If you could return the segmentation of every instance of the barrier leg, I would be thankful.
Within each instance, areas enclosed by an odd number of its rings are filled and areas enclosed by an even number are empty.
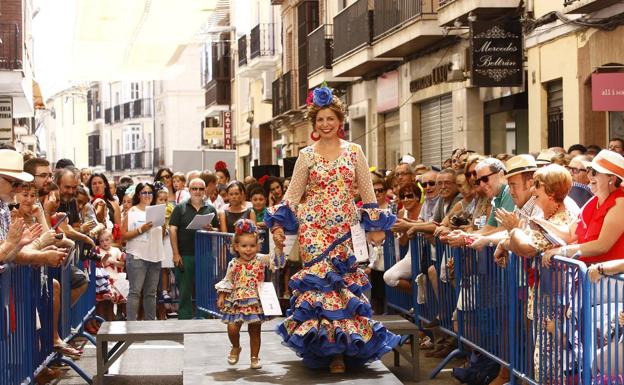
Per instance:
[[[93,378],[81,369],[73,360],[65,358],[66,357],[61,357],[56,361],[58,361],[65,364],[69,366],[84,380],[89,384],[93,384]]]

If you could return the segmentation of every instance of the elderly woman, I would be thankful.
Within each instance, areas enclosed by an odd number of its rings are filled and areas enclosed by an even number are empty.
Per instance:
[[[624,176],[624,158],[617,153],[607,150],[602,150],[592,161],[589,174],[591,190],[596,194],[583,208],[578,221],[573,223],[563,231],[561,227],[550,227],[550,229],[557,232],[569,244],[549,251],[544,255],[544,263],[548,264],[552,255],[562,255],[567,256],[580,255],[579,259],[589,265],[594,264],[599,264],[589,270],[591,275],[603,268],[600,262],[621,259],[624,251],[624,228],[621,224],[621,220],[624,216],[624,191],[621,186]]]
[[[552,320],[564,318],[563,307],[557,299],[557,295],[550,296],[554,293],[545,292],[547,286],[539,287],[550,281],[548,276],[542,276],[537,288],[529,291],[529,305],[527,311],[528,318],[535,320],[537,329],[534,353],[534,359],[535,379],[544,383],[548,383],[553,379],[549,377],[560,364],[556,362],[556,356],[548,358],[555,345],[552,332],[554,328]],[[576,219],[566,208],[564,201],[572,185],[572,178],[570,174],[563,166],[552,164],[537,170],[534,175],[534,189],[533,193],[537,204],[541,209],[544,215],[544,220],[556,226],[568,226]],[[532,227],[527,231],[520,228],[513,229],[510,233],[510,238],[504,248],[513,251],[516,255],[528,258],[532,258],[549,249],[554,247],[542,230]],[[533,310],[533,298],[536,291],[539,305]],[[559,291],[559,287],[552,290]]]

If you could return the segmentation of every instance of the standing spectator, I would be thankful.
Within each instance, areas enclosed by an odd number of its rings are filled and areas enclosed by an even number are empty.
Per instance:
[[[590,181],[588,175],[587,166],[591,164],[585,155],[580,155],[573,158],[570,162],[567,168],[571,174],[573,179],[572,187],[570,190],[569,196],[579,207],[583,207],[587,201],[593,197],[593,194],[589,186]]]
[[[80,170],[80,181],[82,185],[86,187],[90,178],[92,174],[92,170],[90,168],[86,167]]]
[[[221,161],[218,161],[215,165],[215,175],[217,176],[217,180],[218,184],[222,186],[226,186],[230,181],[230,173],[225,162]]]
[[[568,149],[567,154],[571,157],[575,157],[579,155],[583,155],[587,152],[587,148],[584,146],[580,144],[572,144]]]
[[[175,266],[176,284],[179,290],[179,302],[178,319],[190,319],[193,317],[192,296],[194,287],[195,273],[195,236],[196,230],[186,229],[196,215],[204,215],[213,213],[214,215],[211,225],[206,227],[207,231],[218,227],[218,219],[216,210],[211,205],[206,203],[203,199],[205,188],[205,184],[202,179],[197,178],[189,182],[189,188],[191,196],[188,200],[184,201],[176,206],[173,211],[169,222],[169,226],[171,245],[173,252],[173,261]]]
[[[503,208],[509,212],[513,211],[515,207],[514,203],[509,192],[509,188],[505,181],[505,175],[506,169],[504,165],[500,160],[493,158],[487,158],[477,164],[475,171],[476,171],[475,185],[480,186],[487,197],[493,200],[492,209],[486,224],[481,233],[488,234],[498,231],[499,224],[496,219],[495,215],[496,209]]]
[[[175,195],[175,200],[174,205],[181,203],[181,202],[190,198],[190,194],[186,187],[186,179],[184,174],[180,172],[175,172],[172,178],[172,184]]]
[[[271,176],[264,182],[264,188],[269,200],[268,206],[274,206],[282,202],[285,191],[283,184],[280,178]]]
[[[130,286],[127,304],[127,320],[136,321],[139,309],[139,301],[142,292],[144,316],[144,320],[156,320],[156,295],[161,269],[161,262],[164,257],[161,226],[153,227],[152,222],[146,222],[145,211],[147,206],[153,205],[155,198],[152,185],[145,183],[138,183],[133,200],[133,205],[121,226],[121,239],[126,242],[126,268]]]
[[[400,186],[406,185],[410,183],[414,182],[414,174],[413,163],[410,164],[406,163],[400,163],[395,169],[394,175],[398,178],[398,182]]]
[[[205,186],[205,198],[206,202],[213,206],[218,212],[223,211],[225,207],[225,202],[221,196],[218,192],[217,187],[217,179],[216,175],[212,173],[207,173],[205,172],[200,175],[200,179],[204,180]]]
[[[174,175],[170,168],[160,168],[157,172],[154,178],[154,183],[160,182],[167,188],[168,194],[168,202],[172,202],[173,204],[177,204],[176,199],[175,189],[173,185],[173,177]]]
[[[613,138],[609,140],[608,150],[609,150],[617,153],[622,156],[624,156],[624,139],[620,138]]]
[[[61,169],[64,169],[70,167],[75,167],[74,163],[70,159],[64,158],[60,159],[59,159],[55,165],[55,172]]]
[[[49,187],[53,180],[53,174],[50,169],[50,164],[45,158],[32,158],[24,164],[24,171],[34,176],[34,183],[38,190],[38,194],[41,204],[43,204],[50,190]]]
[[[587,151],[585,155],[589,156],[591,158],[595,157],[602,149],[600,146],[593,144],[587,146]]]
[[[376,199],[380,209],[388,209],[389,205],[387,197],[388,186],[387,186],[386,182],[380,174],[376,172],[371,173],[371,177],[373,184],[373,188],[375,193]]]
[[[120,227],[121,221],[121,210],[110,189],[109,183],[105,175],[101,173],[95,173],[89,178],[88,185],[89,190],[93,203],[98,199],[102,199],[105,203],[105,209],[101,208],[96,205],[96,212],[100,221],[106,220],[107,228],[113,231],[114,236],[115,235],[114,226]],[[103,215],[106,218],[102,218]]]
[[[251,219],[255,224],[256,218],[255,214],[251,208],[247,208],[245,204],[245,192],[243,184],[237,181],[232,181],[227,185],[226,190],[228,197],[229,206],[224,211],[219,213],[220,232],[234,233],[234,223],[240,219]]]

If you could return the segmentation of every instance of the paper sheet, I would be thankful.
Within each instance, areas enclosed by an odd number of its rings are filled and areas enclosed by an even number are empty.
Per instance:
[[[196,215],[186,228],[186,229],[191,230],[199,230],[203,229],[204,225],[211,224],[214,217],[214,213],[209,213],[211,214],[200,215]]]
[[[281,316],[282,313],[279,301],[275,289],[272,282],[259,282],[259,295],[264,314],[264,315],[269,316]]]
[[[165,222],[165,217],[166,205],[162,203],[161,205],[149,206],[146,207],[146,222],[152,222],[153,227],[163,226]]]
[[[355,224],[357,225],[351,226],[351,232],[354,251],[356,258],[357,262],[368,262],[369,258],[368,253],[368,246],[366,236],[364,229],[360,224]]]

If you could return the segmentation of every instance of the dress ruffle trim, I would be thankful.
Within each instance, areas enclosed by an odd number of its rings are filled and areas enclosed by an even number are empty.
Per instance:
[[[288,332],[284,323],[278,325],[276,331],[284,340],[283,344],[295,351],[298,356],[303,358],[304,364],[311,368],[323,368],[328,366],[335,355],[344,354],[345,363],[349,366],[360,366],[378,360],[399,344],[400,337],[390,332],[380,323],[370,320],[373,324],[371,337],[367,342],[359,334],[346,332],[340,327],[335,328],[335,338],[330,339],[326,327],[312,327],[303,335]]]
[[[371,307],[368,303],[364,302],[358,298],[353,297],[348,300],[345,309],[333,310],[324,309],[322,302],[317,301],[312,304],[306,300],[302,301],[300,305],[290,307],[292,318],[298,322],[303,322],[314,319],[319,319],[324,318],[332,321],[352,318],[355,314],[368,318],[372,318],[372,312]]]
[[[395,215],[388,210],[380,209],[376,207],[368,207],[374,204],[366,204],[361,209],[361,222],[364,227],[365,231],[376,231],[389,230],[393,226],[397,219]]]
[[[224,308],[222,314],[222,322],[226,323],[230,323],[245,322],[243,323],[262,322],[270,319],[264,315],[260,302],[258,298],[248,298],[232,301],[226,299]]]
[[[290,206],[288,202],[283,202],[285,203],[268,208],[267,212],[264,218],[264,223],[270,228],[276,225],[281,225],[284,229],[286,233],[291,234],[296,234],[299,226],[297,218],[294,211]]]
[[[358,297],[371,288],[370,282],[359,277],[350,277],[333,272],[328,272],[324,278],[303,270],[294,275],[288,285],[292,290],[301,293],[308,291],[318,291],[326,293],[339,290],[342,288],[346,288]],[[352,275],[358,274],[355,271]]]

